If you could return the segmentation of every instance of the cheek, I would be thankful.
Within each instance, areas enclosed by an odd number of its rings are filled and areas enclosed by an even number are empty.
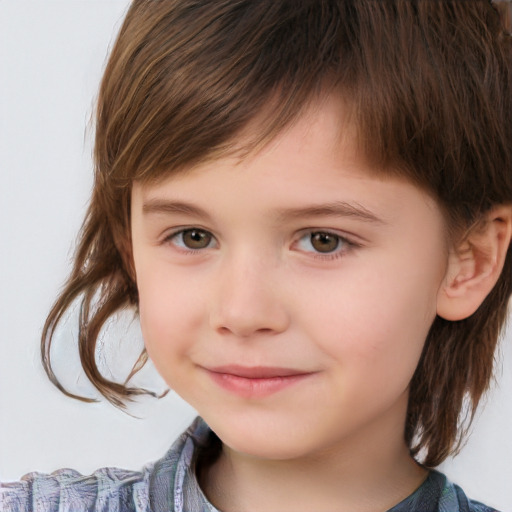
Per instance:
[[[407,382],[414,372],[430,327],[435,317],[437,272],[418,271],[414,268],[408,269],[403,260],[401,265],[392,259],[387,265],[366,266],[364,272],[350,269],[337,280],[323,283],[322,292],[312,287],[310,291],[311,302],[305,307],[302,317],[304,329],[315,325],[315,332],[311,331],[309,336],[316,340],[321,350],[338,363],[342,364],[348,375],[364,375],[365,379],[383,381],[397,377]]]
[[[186,292],[189,288],[176,279],[169,280],[161,274],[148,272],[139,276],[139,312],[141,329],[146,348],[149,355],[164,378],[168,372],[166,367],[174,363],[187,351],[190,334],[198,323],[193,313],[199,309],[199,299],[191,292]]]

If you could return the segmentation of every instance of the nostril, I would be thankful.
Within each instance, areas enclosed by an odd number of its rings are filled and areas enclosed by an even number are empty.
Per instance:
[[[285,299],[277,295],[269,286],[262,285],[261,281],[255,282],[245,279],[241,286],[240,279],[234,280],[232,274],[228,279],[224,280],[217,293],[212,296],[209,314],[210,327],[218,333],[225,335],[229,334],[243,338],[247,338],[256,334],[261,335],[269,335],[280,332],[286,329],[289,321]]]

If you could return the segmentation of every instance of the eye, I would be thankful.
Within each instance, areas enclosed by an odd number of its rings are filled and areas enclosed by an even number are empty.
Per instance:
[[[190,250],[198,250],[210,248],[214,245],[215,240],[212,234],[202,229],[196,228],[190,228],[175,233],[166,239],[180,248]]]
[[[310,232],[301,237],[297,244],[299,249],[306,252],[313,252],[323,254],[328,254],[341,251],[340,250],[351,244],[339,235],[333,233],[321,231],[313,231],[315,232]]]

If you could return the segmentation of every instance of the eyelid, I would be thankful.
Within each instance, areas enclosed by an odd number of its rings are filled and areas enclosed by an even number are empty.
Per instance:
[[[318,228],[309,228],[300,231],[291,247],[295,246],[306,237],[316,233],[327,234],[338,238],[341,246],[330,252],[323,253],[319,251],[312,250],[310,251],[298,249],[301,252],[308,254],[317,259],[330,260],[341,257],[355,249],[356,249],[362,246],[361,242],[356,240],[357,237],[334,229]]]
[[[204,253],[207,249],[218,248],[218,239],[212,231],[203,227],[196,225],[186,225],[172,228],[171,232],[166,232],[159,244],[163,245],[170,244],[178,251],[184,254],[195,254]],[[333,229],[325,228],[307,228],[299,231],[291,245],[292,249],[296,248],[297,244],[306,236],[310,236],[315,233],[321,233],[330,235],[339,239],[341,247],[329,252],[323,253],[319,251],[298,249],[298,251],[316,258],[326,260],[339,258],[347,253],[364,245],[360,237]],[[209,246],[202,248],[190,248],[173,243],[173,239],[178,235],[191,230],[197,230],[208,234],[212,237],[213,247]]]
[[[208,246],[207,247],[194,249],[195,248],[182,247],[172,242],[177,236],[186,232],[195,230],[209,234],[217,246],[218,244],[217,237],[209,230],[205,228],[195,225],[191,226],[181,226],[173,228],[170,232],[166,232],[163,237],[160,243],[161,245],[170,244],[175,248],[183,253],[187,254],[191,253],[191,254],[204,252],[207,249],[213,248]]]

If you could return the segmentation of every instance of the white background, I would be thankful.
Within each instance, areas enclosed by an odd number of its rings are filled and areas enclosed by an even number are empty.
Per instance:
[[[19,479],[23,473],[35,470],[49,472],[61,467],[72,467],[86,474],[106,464],[139,470],[144,463],[162,456],[178,433],[188,425],[195,412],[171,393],[162,400],[147,400],[131,410],[139,419],[127,415],[104,403],[84,404],[65,397],[48,382],[39,364],[39,336],[47,313],[70,268],[74,240],[80,226],[92,183],[91,144],[91,118],[95,96],[108,49],[128,4],[128,0],[0,0],[0,480]],[[507,512],[512,511],[512,349],[512,332],[502,344],[495,388],[475,423],[472,436],[461,455],[441,468],[471,496]],[[80,376],[73,348],[74,336],[72,318],[58,336],[61,376],[66,383],[83,393],[91,391]],[[146,372],[146,376],[154,389],[163,389],[157,377]],[[136,325],[129,331],[133,347],[138,341]]]

